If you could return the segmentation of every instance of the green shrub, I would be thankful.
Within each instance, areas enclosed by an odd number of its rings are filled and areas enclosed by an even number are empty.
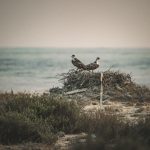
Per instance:
[[[102,135],[104,138],[109,139],[110,139],[117,135],[118,137],[118,134],[120,131],[121,130],[128,127],[127,125],[125,126],[123,122],[118,119],[117,116],[104,113],[105,112],[98,111],[94,113],[83,113],[81,114],[76,127],[76,130],[80,130],[84,132],[93,133],[97,135]]]
[[[78,142],[73,145],[73,149],[76,150],[92,150],[90,149],[97,150],[124,150],[134,150],[132,149],[139,150],[149,150],[150,146],[150,117],[145,120],[140,121],[136,124],[133,124],[123,123],[116,119],[116,117],[112,116],[103,115],[100,113],[99,115],[94,118],[90,116],[85,116],[84,119],[82,118],[82,122],[82,126],[80,126],[80,128],[85,126],[85,129],[82,128],[83,131],[87,131],[89,130],[88,134],[89,134],[85,143],[82,143]],[[83,119],[85,122],[83,124]]]
[[[18,143],[24,141],[24,142],[28,141],[32,141],[41,142],[42,140],[40,135],[36,129],[34,124],[30,122],[27,121],[25,117],[20,114],[16,113],[8,113],[4,115],[6,116],[0,116],[0,142],[4,144],[10,144]]]
[[[43,95],[39,96],[35,94],[31,95],[31,94],[20,93],[16,94],[4,93],[6,94],[0,94],[0,109],[1,107],[0,114],[0,143],[6,144],[9,143],[18,143],[26,141],[41,142],[47,142],[51,143],[57,138],[53,135],[59,131],[63,131],[67,133],[72,133],[74,130],[76,122],[77,122],[80,111],[78,107],[74,102],[70,102],[65,99],[62,99],[61,97],[54,95],[46,95],[48,96]]]

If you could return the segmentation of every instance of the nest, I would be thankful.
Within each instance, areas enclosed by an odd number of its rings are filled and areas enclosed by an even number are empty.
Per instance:
[[[67,73],[65,73],[61,74],[62,78],[61,80],[63,81],[64,87],[67,91],[70,90],[85,88],[91,88],[96,86],[100,86],[101,81],[100,80],[101,76],[101,72],[97,72],[79,71],[71,70]],[[123,86],[128,83],[129,84],[131,84],[132,83],[130,74],[120,73],[119,71],[115,72],[109,70],[104,72],[103,73],[103,84],[104,88],[112,88],[116,85]]]
[[[110,99],[115,99],[115,100],[119,99],[126,100],[134,100],[145,101],[150,100],[150,89],[145,86],[141,86],[132,81],[131,75],[130,74],[122,73],[118,71],[112,71],[108,70],[104,72],[103,73],[103,80],[102,82],[104,94],[112,98]],[[78,71],[74,70],[71,70],[67,73],[65,73],[61,74],[61,81],[62,81],[64,86],[63,86],[62,90],[65,92],[74,90],[79,89],[86,88],[88,89],[86,94],[89,95],[89,94],[93,95],[96,94],[98,95],[100,91],[100,86],[101,82],[100,80],[101,76],[101,72]]]

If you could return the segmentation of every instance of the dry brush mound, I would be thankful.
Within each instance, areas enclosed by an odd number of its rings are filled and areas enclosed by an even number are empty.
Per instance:
[[[112,97],[112,98],[119,99],[131,100],[148,101],[150,100],[150,89],[145,86],[141,86],[135,83],[132,78],[130,74],[122,73],[118,71],[112,71],[108,70],[108,71],[103,72],[103,82],[104,94],[105,94]],[[85,88],[90,89],[90,91],[95,93],[99,94],[100,88],[100,82],[101,72],[95,72],[81,71],[71,70],[67,73],[65,73],[61,74],[62,78],[61,81],[62,81],[64,85],[63,87],[63,91],[67,92],[68,91]]]

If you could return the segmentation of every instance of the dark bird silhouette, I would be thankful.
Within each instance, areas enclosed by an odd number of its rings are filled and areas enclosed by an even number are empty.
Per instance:
[[[98,68],[99,66],[99,62],[98,62],[100,59],[98,56],[94,62],[89,64],[85,66],[87,68],[85,69],[89,71],[92,70],[92,71]]]
[[[85,70],[85,66],[80,60],[75,57],[75,55],[72,55],[72,64],[78,68],[76,69],[81,69]]]

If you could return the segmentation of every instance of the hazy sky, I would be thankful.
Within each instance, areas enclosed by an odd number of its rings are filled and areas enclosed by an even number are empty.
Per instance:
[[[150,47],[150,0],[0,0],[0,47],[6,47],[12,46],[14,47],[18,46],[35,47],[103,47]]]

